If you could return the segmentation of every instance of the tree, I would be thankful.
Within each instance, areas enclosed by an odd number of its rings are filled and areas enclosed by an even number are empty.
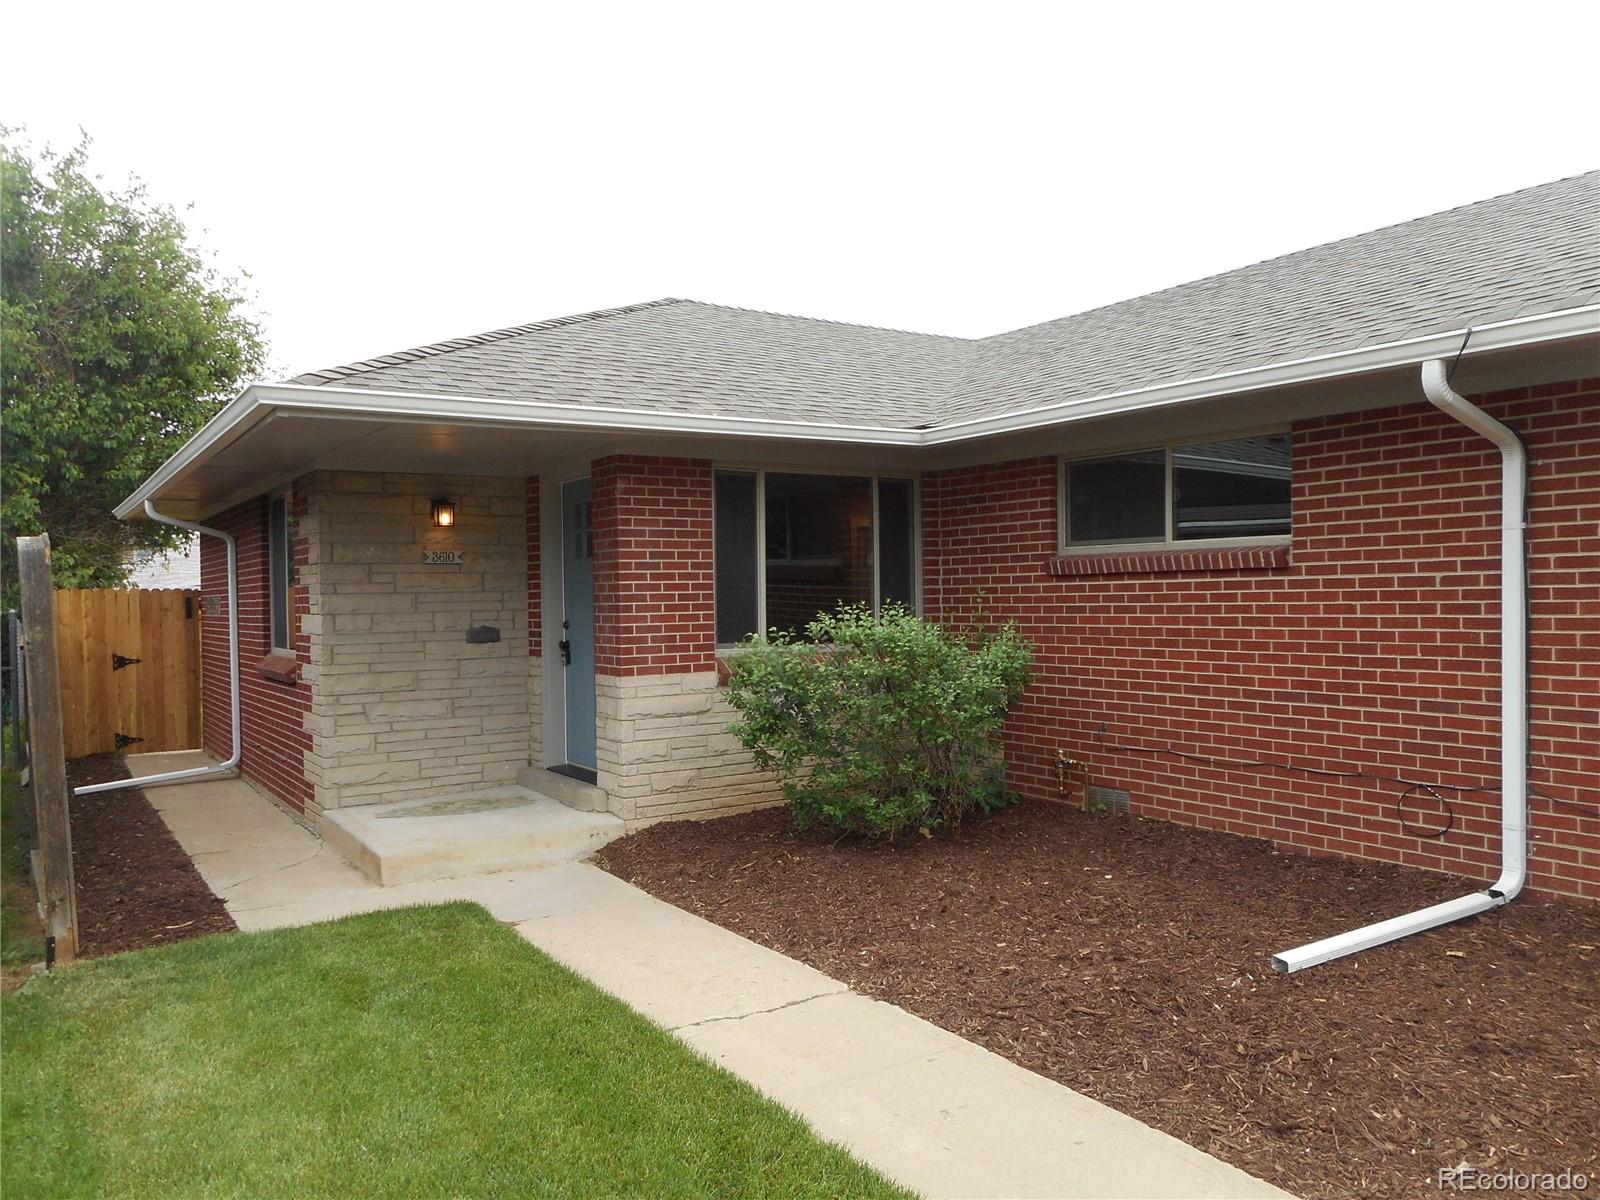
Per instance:
[[[121,192],[108,190],[86,171],[87,137],[64,156],[16,145],[13,130],[3,130],[6,140],[0,169],[0,467],[0,542],[8,607],[15,587],[15,537],[49,532],[58,587],[104,587],[125,584],[132,550],[171,548],[181,535],[155,522],[118,522],[111,510],[197,430],[264,361],[264,345],[235,280],[221,277],[204,262],[172,208],[152,203],[138,179]]]

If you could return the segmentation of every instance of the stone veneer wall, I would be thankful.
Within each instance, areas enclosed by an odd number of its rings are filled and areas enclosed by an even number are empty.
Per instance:
[[[610,811],[633,826],[673,818],[722,816],[782,801],[781,793],[772,778],[756,770],[750,756],[726,728],[737,715],[722,697],[717,671],[597,678],[598,785],[608,793]]]
[[[305,524],[309,550],[302,580],[310,603],[303,625],[311,641],[306,675],[313,692],[306,771],[320,809],[487,788],[510,783],[536,750],[537,721],[529,675],[526,505],[523,479],[320,471],[311,478]],[[457,504],[457,525],[448,531],[431,527],[431,500],[446,496]],[[424,566],[424,546],[460,548],[466,557],[462,566]],[[468,645],[465,631],[480,624],[498,627],[501,641]]]

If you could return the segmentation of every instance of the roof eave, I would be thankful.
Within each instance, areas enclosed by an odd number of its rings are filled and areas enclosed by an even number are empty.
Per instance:
[[[946,445],[1141,409],[1165,406],[1411,366],[1461,353],[1468,358],[1503,350],[1600,333],[1600,303],[1532,315],[1224,373],[1174,383],[1127,390],[1006,414],[957,421],[927,430],[924,445]]]
[[[244,390],[113,511],[119,519],[142,516],[144,504],[184,470],[242,434],[269,414],[310,414],[478,425],[591,430],[596,432],[710,435],[900,447],[921,446],[922,431],[882,427],[854,426],[776,419],[754,419],[640,409],[610,408],[295,384],[254,384]]]
[[[356,417],[581,429],[609,432],[693,434],[905,447],[943,446],[1051,427],[1099,417],[1415,365],[1461,352],[1467,329],[1454,330],[1151,387],[1126,390],[1008,414],[970,419],[928,429],[907,429],[530,402],[294,384],[254,384],[231,402],[113,511],[121,520],[142,515],[144,502],[192,464],[244,433],[269,412],[341,413]],[[1464,354],[1469,356],[1600,333],[1600,303],[1473,326]]]
[[[121,520],[142,517],[145,502],[154,498],[158,491],[188,466],[202,457],[206,452],[218,449],[245,431],[262,416],[255,394],[257,387],[252,384],[220,410],[132,493],[113,509],[113,514]]]

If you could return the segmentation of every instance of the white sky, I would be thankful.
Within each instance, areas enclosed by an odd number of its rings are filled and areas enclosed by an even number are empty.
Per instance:
[[[500,326],[668,296],[942,333],[980,335],[1045,320],[1336,238],[1593,168],[1600,157],[1593,87],[1600,4],[1178,4],[831,3],[430,5],[54,3],[8,6],[0,120],[64,149],[82,125],[95,139],[91,163],[112,183],[138,172],[157,199],[179,206],[220,267],[248,273],[271,344],[273,377]]]

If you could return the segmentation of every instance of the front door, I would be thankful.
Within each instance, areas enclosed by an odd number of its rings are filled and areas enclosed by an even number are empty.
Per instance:
[[[590,480],[586,478],[562,484],[562,573],[563,623],[561,648],[564,667],[565,725],[565,765],[592,773],[596,765],[596,708],[594,643],[593,536]]]

